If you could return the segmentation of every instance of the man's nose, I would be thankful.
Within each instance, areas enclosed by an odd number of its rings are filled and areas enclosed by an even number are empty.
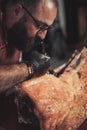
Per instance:
[[[45,39],[47,32],[47,30],[42,31],[38,32],[38,35],[42,40]]]

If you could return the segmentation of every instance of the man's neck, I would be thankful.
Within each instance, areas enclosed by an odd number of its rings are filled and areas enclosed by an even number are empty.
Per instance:
[[[3,22],[2,17],[3,19],[2,14],[2,13],[0,10],[0,63],[7,63],[5,64],[15,63],[19,62],[20,52],[21,51],[18,51],[14,45],[15,44],[7,44],[4,30],[2,26],[2,20]]]
[[[4,39],[3,35],[3,31],[1,25],[0,27],[0,64],[3,63],[1,64],[6,64],[15,63],[19,62],[20,53],[21,52],[17,50],[13,44],[10,45],[6,43],[6,39]]]

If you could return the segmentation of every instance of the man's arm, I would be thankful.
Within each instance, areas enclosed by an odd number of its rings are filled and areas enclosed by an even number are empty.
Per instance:
[[[19,83],[20,83],[26,80],[32,78],[30,77],[35,77],[40,76],[46,73],[48,70],[50,66],[50,57],[44,55],[39,53],[36,51],[35,51],[31,53],[30,58],[29,56],[27,60],[26,58],[26,62],[25,60],[24,63],[17,64],[13,65],[0,65],[0,92],[2,92],[18,84]]]
[[[27,64],[21,63],[20,64],[10,65],[0,65],[0,92],[2,92],[12,87],[21,82],[22,82],[27,79],[28,75],[28,69],[26,65]]]

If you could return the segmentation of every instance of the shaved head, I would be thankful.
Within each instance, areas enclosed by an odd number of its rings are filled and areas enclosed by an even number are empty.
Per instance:
[[[37,8],[39,4],[39,3],[43,2],[44,4],[47,3],[45,4],[51,8],[53,7],[51,6],[56,6],[58,9],[58,0],[1,0],[0,5],[0,7],[3,11],[5,8],[7,4],[8,6],[8,3],[13,4],[21,3],[22,4],[26,6],[29,10],[34,12]]]

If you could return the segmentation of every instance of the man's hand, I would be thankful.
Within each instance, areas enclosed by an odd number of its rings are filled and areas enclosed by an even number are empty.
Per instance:
[[[35,76],[33,77],[38,76],[40,76],[46,73],[48,70],[50,66],[50,57],[44,55],[36,51],[35,51],[31,53],[29,57],[28,55],[28,59],[26,63],[29,68],[29,75],[30,73],[32,74],[28,76]]]

